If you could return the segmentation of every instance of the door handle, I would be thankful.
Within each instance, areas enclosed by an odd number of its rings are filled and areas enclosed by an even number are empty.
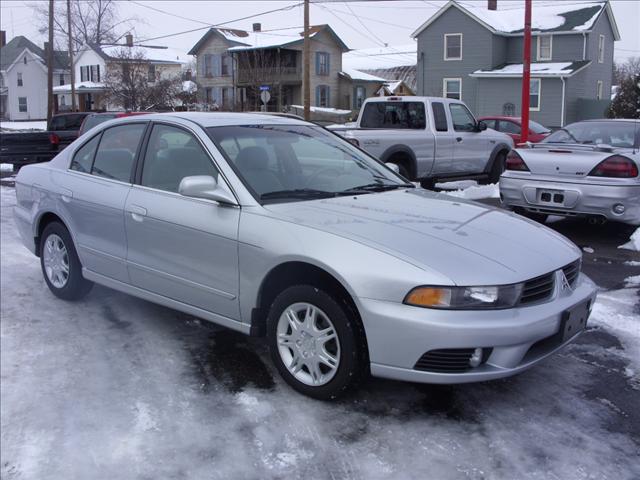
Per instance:
[[[143,207],[136,205],[130,205],[128,209],[128,211],[131,215],[134,220],[138,221],[142,221],[143,217],[147,215],[147,210]]]
[[[463,138],[461,137],[456,137],[456,141],[458,142],[462,142]]]

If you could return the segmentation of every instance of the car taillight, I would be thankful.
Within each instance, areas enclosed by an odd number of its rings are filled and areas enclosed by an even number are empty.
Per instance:
[[[347,141],[357,147],[360,147],[359,141],[356,139],[352,138],[348,138]]]
[[[614,155],[609,157],[596,166],[589,174],[591,176],[625,178],[632,178],[638,176],[638,166],[630,159],[620,155]]]
[[[50,133],[52,134],[49,134],[49,140],[51,144],[51,145],[58,146],[60,142],[60,139],[58,135],[54,133]]]
[[[511,150],[506,158],[505,167],[506,170],[525,171],[529,171],[529,169],[519,154],[515,150]]]

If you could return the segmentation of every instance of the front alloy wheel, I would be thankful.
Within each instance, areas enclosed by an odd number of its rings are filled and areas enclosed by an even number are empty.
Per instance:
[[[357,315],[346,301],[319,288],[311,285],[295,285],[287,288],[276,297],[270,307],[267,320],[267,333],[271,356],[274,364],[285,381],[296,390],[306,395],[319,399],[332,399],[340,395],[358,382],[366,371],[366,353],[367,349],[362,328]]]

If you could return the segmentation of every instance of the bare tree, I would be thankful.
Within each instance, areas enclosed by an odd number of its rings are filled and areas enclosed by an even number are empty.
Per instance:
[[[131,31],[139,20],[135,18],[120,18],[118,10],[118,3],[114,0],[71,0],[69,11],[64,2],[56,2],[54,14],[54,32],[59,45],[66,45],[69,32],[69,25],[71,26],[73,43],[73,48],[77,51],[81,45],[88,43],[102,44],[107,43],[114,43],[121,37],[123,32]],[[35,2],[33,5],[34,17],[40,33],[45,33],[48,28],[48,6],[43,2]]]
[[[147,59],[143,50],[133,47],[122,47],[112,55],[113,60],[107,65],[107,75],[105,79],[106,99],[109,104],[129,110],[140,111],[174,106],[178,102],[179,96],[182,91],[182,82],[180,76],[159,78],[155,69]]]
[[[241,52],[237,55],[238,75],[238,83],[246,87],[249,101],[254,104],[249,109],[256,110],[260,110],[260,85],[271,84],[278,79],[280,71],[280,63],[279,52],[274,49],[255,49]],[[277,92],[271,92],[272,96],[276,96]]]

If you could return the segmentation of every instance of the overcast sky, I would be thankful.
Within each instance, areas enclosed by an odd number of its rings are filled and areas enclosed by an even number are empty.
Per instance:
[[[379,46],[383,44],[398,45],[411,43],[410,34],[446,2],[437,0],[425,1],[369,1],[329,2],[325,1],[311,6],[311,24],[329,24],[350,48],[355,49]],[[216,24],[258,13],[300,3],[295,1],[195,1],[119,0],[118,5],[120,18],[136,17],[135,34],[136,40],[155,37],[203,27],[205,29],[150,42],[156,45],[164,45],[187,52],[205,32],[207,23]],[[616,59],[623,59],[630,56],[640,56],[640,0],[611,0],[622,40],[616,43]],[[0,4],[1,29],[7,31],[7,41],[17,35],[23,35],[40,45],[45,41],[44,36],[37,33],[30,6],[34,1],[3,0]],[[230,28],[251,29],[252,22],[261,22],[263,30],[291,27],[301,27],[303,23],[303,6],[295,6],[289,10],[265,15],[256,18],[229,23]],[[585,3],[578,0],[534,0],[533,10],[535,18],[535,6],[564,3],[571,4]],[[508,8],[523,4],[522,0],[498,0],[498,8]],[[291,33],[297,30],[282,30],[271,32],[274,36]],[[467,3],[475,2],[486,5],[486,0],[463,0]]]

